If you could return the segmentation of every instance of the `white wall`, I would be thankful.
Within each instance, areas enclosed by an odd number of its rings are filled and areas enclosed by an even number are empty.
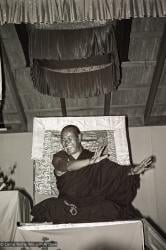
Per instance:
[[[165,214],[166,208],[166,193],[165,189],[166,165],[165,167],[166,159],[166,125],[161,127],[142,127],[130,128],[129,131],[130,140],[132,152],[132,156],[134,163],[138,163],[146,157],[150,155],[155,155],[156,157],[155,169],[151,170],[142,176],[141,177],[141,187],[138,191],[134,204],[144,215],[151,217],[156,224],[160,226],[162,230],[166,232],[166,218]],[[0,166],[6,169],[11,166],[16,162],[17,166],[15,177],[16,185],[20,187],[24,187],[32,196],[33,194],[33,164],[31,158],[32,137],[32,133],[21,133],[19,134],[0,134]]]
[[[135,206],[140,209],[143,214],[150,217],[165,233],[166,231],[166,218],[165,214],[166,208],[166,185],[165,181],[166,173],[166,149],[165,151],[166,145],[166,126],[159,126],[157,127],[153,127],[131,128],[129,130],[129,134],[131,145],[133,162],[136,163],[140,162],[141,160],[150,155],[154,155],[156,157],[155,168],[156,169],[150,170],[141,177],[141,187],[138,191],[138,193],[134,203]]]
[[[19,133],[15,134],[0,134],[0,167],[3,169],[8,170],[8,168],[12,166],[15,162],[17,166],[14,178],[17,186],[21,188],[25,188],[28,193],[32,196],[33,192],[33,178],[32,180],[33,172],[33,163],[31,159],[32,137],[32,133]]]

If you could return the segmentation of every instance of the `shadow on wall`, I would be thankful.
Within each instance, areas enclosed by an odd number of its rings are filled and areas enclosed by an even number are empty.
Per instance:
[[[154,222],[152,218],[148,217],[146,217],[146,219],[153,227],[166,241],[166,233]]]
[[[13,176],[17,167],[17,165],[15,162],[12,167],[5,173],[1,167],[0,168],[0,191],[6,191],[17,190],[21,193],[29,200],[31,208],[32,210],[33,204],[33,200],[31,196],[26,190],[26,189],[18,187],[15,186],[15,179],[14,181]]]
[[[26,189],[18,187],[17,187],[13,190],[17,190],[25,196],[29,201],[31,209],[33,208],[33,200],[31,196],[26,190]]]

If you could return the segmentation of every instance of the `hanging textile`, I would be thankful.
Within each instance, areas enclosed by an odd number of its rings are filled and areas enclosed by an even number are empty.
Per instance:
[[[57,97],[73,98],[97,96],[97,95],[109,93],[110,92],[118,87],[119,83],[120,76],[119,71],[119,64],[115,66],[115,60],[110,56],[104,56],[104,58],[102,56],[91,59],[69,61],[61,63],[54,61],[49,62],[46,60],[34,60],[32,71],[32,77],[34,85],[41,93],[51,95]],[[99,65],[99,58],[101,60]],[[96,58],[96,64],[94,62]],[[106,62],[103,65],[102,62]],[[65,67],[64,69],[63,64]]]
[[[62,30],[38,29],[32,28],[29,33],[29,49],[30,61],[34,58],[39,59],[47,59],[51,60],[52,59],[60,61],[61,60],[71,60],[84,58],[89,58],[93,56],[100,55],[108,54],[116,51],[116,43],[112,24],[107,25],[98,27],[77,30]]]
[[[32,23],[30,24],[39,23],[54,23],[79,22],[98,21],[118,19],[127,19],[133,17],[161,17],[166,15],[166,0],[59,0],[0,0],[0,24],[11,23]]]
[[[119,60],[113,26],[114,25],[110,24],[108,25],[85,29],[77,30],[67,30],[37,29],[33,27],[29,32],[30,36],[29,48],[31,65],[31,70],[34,87],[42,93],[58,97],[72,98],[96,96],[101,94],[105,94],[110,92],[118,87],[120,80],[120,71]]]

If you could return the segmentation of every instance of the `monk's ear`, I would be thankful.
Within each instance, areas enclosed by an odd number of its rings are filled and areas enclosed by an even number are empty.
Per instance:
[[[82,136],[81,132],[78,136],[78,137],[80,144],[82,140]]]

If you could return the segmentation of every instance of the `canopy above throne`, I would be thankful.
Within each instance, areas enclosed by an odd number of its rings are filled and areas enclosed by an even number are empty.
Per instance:
[[[29,25],[30,29],[30,56],[33,61],[31,65],[33,74],[33,81],[35,88],[42,93],[58,97],[70,98],[71,97],[84,97],[95,96],[103,94],[107,94],[116,89],[120,83],[120,72],[118,58],[118,54],[114,37],[111,26],[114,20],[118,20],[142,17],[164,17],[166,14],[166,5],[165,0],[99,0],[61,0],[63,1],[53,0],[4,0],[0,2],[0,25],[12,23],[17,24],[25,23]],[[61,44],[61,39],[66,40],[59,34],[65,32],[65,38],[68,31],[72,32],[71,37],[69,34],[67,41],[71,38],[75,41],[72,31],[77,31],[77,40],[85,38],[86,41],[90,41],[93,48],[87,42],[88,46],[85,46],[85,41],[81,47],[81,42],[77,41],[83,53],[83,46],[92,53],[85,53],[76,58],[74,57],[66,62],[65,58],[53,53],[56,49],[51,50],[51,40],[55,46],[56,39],[52,39],[54,37],[59,37],[58,44],[58,49]],[[54,63],[48,62],[48,55],[44,54],[40,54],[40,46],[43,52],[48,50],[53,57],[49,59],[54,60]],[[88,33],[87,29],[91,29],[94,39],[84,32]],[[73,43],[73,50],[78,52],[77,47]],[[58,69],[56,63],[57,57],[58,59]],[[100,51],[95,50],[99,46]],[[99,34],[103,28],[102,35]],[[68,50],[68,47],[62,43]],[[108,28],[109,30],[109,38],[108,35]],[[53,37],[50,34],[54,33]],[[78,68],[78,63],[81,63]],[[81,88],[85,90],[80,91]],[[103,35],[105,32],[105,38]],[[70,65],[70,71],[68,68]]]

